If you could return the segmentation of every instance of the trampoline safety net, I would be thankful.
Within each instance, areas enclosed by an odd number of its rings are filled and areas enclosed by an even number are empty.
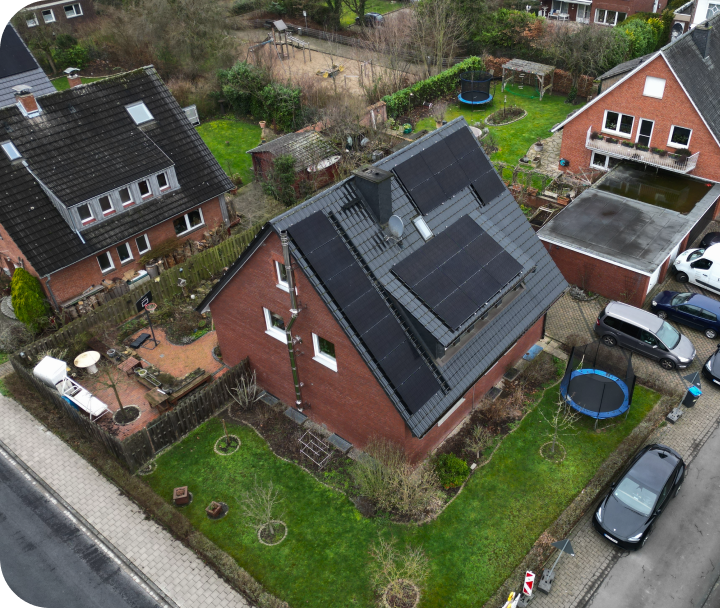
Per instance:
[[[481,104],[486,103],[492,100],[492,96],[490,92],[490,85],[493,78],[492,74],[488,72],[476,71],[468,71],[460,75],[461,92],[458,98],[461,102],[472,104]]]

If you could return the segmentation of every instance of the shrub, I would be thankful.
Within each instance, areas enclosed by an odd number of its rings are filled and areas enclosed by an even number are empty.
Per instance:
[[[632,148],[636,147],[634,146],[636,145],[632,142],[628,141],[621,141],[621,145],[625,147]]]
[[[552,356],[544,352],[539,354],[532,359],[522,372],[522,377],[525,381],[534,386],[540,386],[557,379],[558,375],[558,370]]]
[[[16,323],[9,323],[4,325],[0,333],[0,351],[7,353],[14,353],[26,345],[33,341],[33,334],[27,329],[25,325]]]
[[[435,461],[435,470],[442,485],[447,489],[459,486],[463,483],[470,473],[470,469],[467,463],[453,454],[441,454]]]
[[[635,146],[637,150],[647,151],[649,150],[648,146],[637,143]]]
[[[578,90],[577,92],[577,88],[574,84],[570,89],[568,95],[566,99],[566,103],[572,104],[575,103],[577,96]]]
[[[692,153],[690,150],[686,148],[682,148],[675,151],[675,155],[681,156],[688,157],[692,155]]]
[[[11,300],[17,318],[33,331],[37,331],[40,327],[44,318],[48,316],[49,306],[44,291],[38,279],[22,268],[16,268],[11,281]]]
[[[63,70],[69,67],[74,67],[81,70],[85,68],[89,60],[89,54],[87,48],[78,44],[66,49],[57,48],[52,51],[52,55],[56,65],[56,70]]]
[[[288,207],[292,206],[298,199],[294,185],[297,178],[295,168],[296,161],[292,155],[287,154],[276,157],[273,162],[273,167],[268,177],[263,183],[263,189],[266,194],[273,197],[284,205]]]
[[[591,139],[594,140],[601,140],[603,139],[603,135],[596,131],[594,131],[591,135]]]

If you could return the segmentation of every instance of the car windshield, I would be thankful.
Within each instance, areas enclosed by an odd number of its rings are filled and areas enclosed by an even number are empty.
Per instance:
[[[643,486],[629,476],[626,476],[614,491],[613,494],[618,500],[633,510],[645,516],[649,516],[657,500],[658,494],[648,488]]]
[[[681,305],[685,303],[692,297],[693,293],[679,293],[672,298],[671,303],[672,306],[677,306]]]
[[[690,254],[689,255],[686,261],[690,262],[701,257],[704,253],[705,251],[706,250],[701,248],[694,251]]]
[[[680,333],[665,321],[657,333],[657,337],[667,348],[671,350],[676,347],[680,340]]]

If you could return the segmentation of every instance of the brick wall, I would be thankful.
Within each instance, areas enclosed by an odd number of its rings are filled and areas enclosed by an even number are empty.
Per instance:
[[[720,182],[720,149],[662,57],[657,57],[630,78],[581,113],[563,128],[561,157],[571,161],[566,170],[574,173],[590,166],[591,152],[585,146],[587,131],[591,127],[593,131],[601,131],[605,110],[627,114],[635,117],[631,136],[626,139],[635,142],[641,117],[655,122],[649,146],[671,150],[667,145],[671,127],[675,125],[693,129],[689,146],[692,153],[700,151],[697,166],[690,174]],[[646,75],[666,79],[663,98],[659,99],[643,96]]]
[[[104,279],[121,278],[126,272],[138,270],[144,268],[139,262],[140,255],[134,238],[142,234],[147,234],[151,248],[159,245],[169,239],[175,237],[173,218],[152,228],[139,232],[123,242],[129,242],[133,260],[125,264],[121,265],[115,245],[105,250],[110,252],[115,269],[107,274],[102,274],[97,258],[97,254],[76,263],[71,266],[52,273],[50,285],[55,298],[59,304],[67,301],[81,294],[84,290],[93,285],[98,285]],[[182,237],[182,240],[192,239],[201,240],[205,231],[216,228],[223,221],[221,207],[221,202],[216,198],[200,206],[205,225]]]
[[[303,400],[312,404],[304,412],[312,419],[361,448],[374,436],[382,436],[402,445],[416,462],[432,449],[461,421],[472,405],[472,390],[466,401],[441,427],[434,427],[423,440],[415,438],[376,379],[303,273],[295,271],[300,312],[292,333],[301,338],[302,343],[297,345],[297,362],[300,378],[303,383]],[[278,235],[272,234],[212,303],[211,308],[221,350],[226,363],[232,366],[248,356],[260,385],[287,404],[296,402],[286,343],[266,334],[263,306],[289,321],[289,294],[276,286],[275,262],[282,262],[282,252]],[[515,359],[520,358],[542,333],[542,318],[516,348],[499,362],[488,376],[481,379],[476,390],[476,401],[498,380]],[[313,359],[314,354],[312,332],[335,344],[338,372],[333,371]]]
[[[585,255],[560,246],[543,241],[543,244],[562,273],[567,282],[608,298],[641,307],[648,289],[650,277],[635,272]]]

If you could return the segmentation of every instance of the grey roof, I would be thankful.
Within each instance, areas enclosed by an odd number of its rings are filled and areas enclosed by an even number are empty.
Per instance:
[[[656,53],[651,53],[641,57],[635,58],[617,65],[603,74],[598,78],[601,80],[605,80],[631,71],[638,67],[641,64],[654,55]]]
[[[703,58],[704,42],[699,26],[685,33],[663,48],[663,54],[716,138],[720,140],[720,86],[720,13],[706,22],[711,26],[710,38],[707,58]]]
[[[422,437],[467,391],[542,315],[568,286],[508,190],[503,187],[496,196],[482,204],[471,187],[466,187],[423,217],[436,236],[467,215],[521,264],[525,271],[523,289],[463,345],[446,360],[438,361],[422,346],[432,336],[446,346],[473,325],[469,321],[454,333],[391,272],[394,266],[421,248],[426,243],[411,222],[419,212],[395,175],[391,179],[392,211],[404,221],[406,228],[400,245],[386,240],[380,227],[365,206],[359,201],[352,177],[319,194],[309,201],[272,220],[271,226],[276,232],[289,231],[291,238],[291,251],[298,263],[378,380],[415,436]],[[319,213],[329,218],[358,262],[358,266],[384,298],[384,304],[391,312],[415,351],[438,380],[438,389],[419,407],[410,408],[402,399],[400,390],[392,384],[386,362],[378,362],[350,319],[351,305],[340,306],[324,283],[318,271],[309,261],[293,235],[293,226]],[[447,140],[450,135],[468,127],[462,116],[374,165],[389,171],[433,144]],[[243,254],[198,308],[205,309],[248,259],[248,254]],[[479,174],[491,166],[484,153],[477,168]],[[266,235],[261,234],[249,249],[255,249]],[[401,322],[403,312],[409,316],[410,323]],[[387,313],[374,313],[378,318],[387,319]]]
[[[28,85],[32,87],[32,91],[36,96],[52,93],[56,90],[12,25],[8,24],[4,30],[0,47],[0,107],[16,103],[13,87],[20,85]]]
[[[99,252],[227,192],[233,186],[153,67],[148,67],[37,98],[43,113],[34,118],[26,118],[15,104],[0,109],[0,140],[10,139],[24,157],[22,162],[11,162],[5,154],[0,154],[0,222],[39,274],[44,276]],[[65,203],[110,191],[120,181],[150,176],[153,170],[173,165],[180,188],[142,203],[82,231],[82,240],[64,219],[35,177],[39,176],[65,197]],[[140,131],[124,107],[142,99],[154,117],[154,122]]]
[[[289,133],[268,142],[262,144],[248,151],[249,154],[267,152],[271,153],[273,157],[289,154],[296,159],[296,170],[301,170],[311,166],[328,157],[339,153],[319,132],[312,130],[310,131]]]
[[[720,195],[720,185],[715,184],[687,215],[594,188],[587,189],[538,231],[538,236],[545,242],[568,247],[592,257],[602,259],[651,275],[667,258],[684,237],[714,203]]]

